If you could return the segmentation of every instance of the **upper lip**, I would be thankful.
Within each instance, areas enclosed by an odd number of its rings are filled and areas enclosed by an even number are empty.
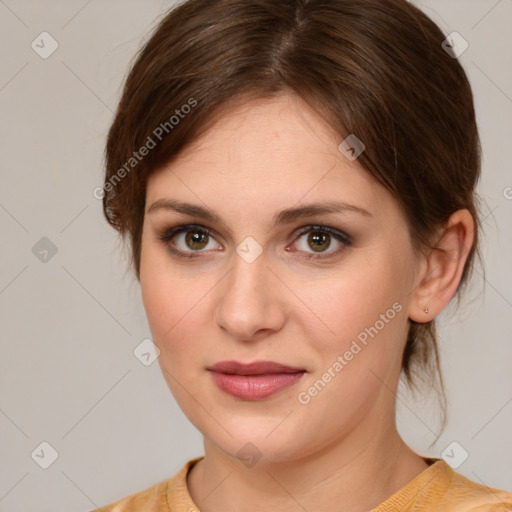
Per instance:
[[[259,361],[246,364],[235,361],[222,361],[208,368],[208,370],[220,373],[240,375],[258,375],[267,374],[290,373],[304,372],[306,370],[302,368],[293,367],[270,361]]]

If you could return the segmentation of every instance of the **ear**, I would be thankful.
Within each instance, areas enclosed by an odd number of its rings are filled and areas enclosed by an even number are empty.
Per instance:
[[[474,240],[474,220],[468,209],[461,209],[452,214],[445,225],[440,231],[440,238],[436,246],[424,258],[420,267],[419,283],[413,291],[409,306],[408,315],[411,320],[421,323],[429,322],[443,310],[456,291],[459,284],[466,260]]]

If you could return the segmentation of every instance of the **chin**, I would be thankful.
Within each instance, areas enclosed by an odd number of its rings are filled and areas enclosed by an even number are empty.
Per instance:
[[[211,418],[203,418],[203,421],[208,422],[207,428],[202,422],[194,424],[205,438],[206,444],[211,443],[219,450],[231,457],[239,460],[248,467],[258,464],[267,464],[286,463],[304,456],[305,447],[299,435],[305,432],[299,432],[298,426],[293,424],[291,418],[283,420],[282,414],[274,418],[264,417],[225,417],[221,427],[211,423]],[[289,420],[290,424],[284,427]]]

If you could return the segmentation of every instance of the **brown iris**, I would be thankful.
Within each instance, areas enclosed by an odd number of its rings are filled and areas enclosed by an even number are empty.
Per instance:
[[[314,242],[314,246],[310,246],[315,250],[320,249],[325,249],[329,247],[330,243],[330,235],[328,235],[319,231],[313,231],[309,233],[308,240],[308,245],[312,241]]]
[[[186,235],[185,240],[188,246],[192,249],[198,250],[203,248],[208,242],[208,234],[199,232],[190,231]],[[191,245],[194,244],[194,246]]]

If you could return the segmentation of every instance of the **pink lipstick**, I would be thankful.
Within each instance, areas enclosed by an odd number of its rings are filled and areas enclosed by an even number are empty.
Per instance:
[[[223,361],[208,368],[215,382],[220,389],[226,393],[243,400],[261,400],[273,395],[297,383],[306,371],[305,369],[293,367],[269,361],[263,361],[246,364],[240,363],[236,361]]]

